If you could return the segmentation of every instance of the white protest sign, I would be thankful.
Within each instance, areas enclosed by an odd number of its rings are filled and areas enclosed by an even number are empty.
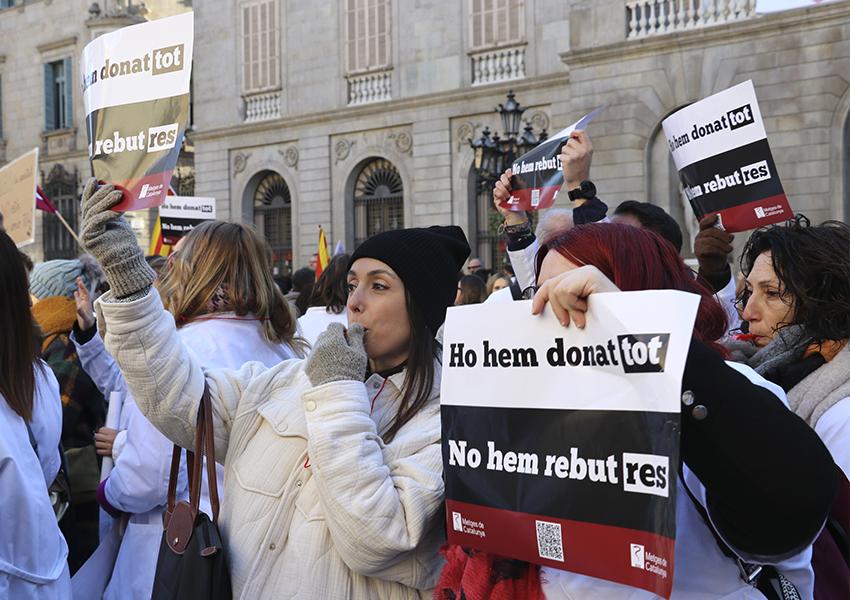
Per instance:
[[[164,244],[173,245],[203,221],[216,219],[216,202],[214,198],[208,197],[198,197],[168,196],[159,209],[161,228]]]
[[[793,216],[780,180],[770,149],[752,81],[746,81],[681,109],[664,120],[662,124],[685,194],[698,218],[714,213],[719,215],[721,226],[729,232],[743,231],[789,219]]]
[[[135,210],[159,205],[163,201],[179,154],[188,120],[190,81],[193,52],[193,13],[188,13],[119,29],[96,38],[85,47],[81,60],[82,85],[90,157],[96,178],[113,183],[125,191],[124,199],[115,209],[122,211]]]
[[[18,247],[34,242],[35,216],[36,205],[35,198],[38,174],[38,149],[36,148],[0,168],[0,212],[3,216],[5,230]]]
[[[441,396],[442,440],[450,543],[609,580],[668,596],[672,590],[681,382],[699,300],[698,296],[677,291],[643,291],[591,295],[585,329],[561,326],[549,308],[540,316],[531,316],[531,301],[454,307],[448,310],[444,335]],[[629,560],[631,544],[639,544],[659,562],[636,570]]]

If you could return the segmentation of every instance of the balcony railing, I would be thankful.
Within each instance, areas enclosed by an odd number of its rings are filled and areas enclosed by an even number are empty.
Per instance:
[[[280,117],[280,90],[271,92],[248,95],[244,97],[245,105],[245,123],[276,119]]]
[[[357,75],[351,75],[347,76],[348,88],[348,105],[350,106],[391,100],[392,96],[391,75],[391,70],[375,72]]]
[[[627,38],[631,39],[714,26],[754,17],[756,0],[631,0],[626,2]]]
[[[476,53],[471,55],[472,67],[472,85],[481,85],[524,78],[526,74],[526,66],[525,61],[526,47],[522,46],[501,48]]]

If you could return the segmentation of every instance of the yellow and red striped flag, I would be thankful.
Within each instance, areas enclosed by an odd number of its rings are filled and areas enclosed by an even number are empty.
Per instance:
[[[163,238],[161,228],[161,222],[159,216],[157,216],[151,237],[148,255],[153,256],[162,256],[167,257],[171,252],[172,246],[165,244]]]
[[[326,237],[322,227],[320,224],[319,228],[318,259],[316,269],[316,279],[318,279],[328,264],[330,255]]]

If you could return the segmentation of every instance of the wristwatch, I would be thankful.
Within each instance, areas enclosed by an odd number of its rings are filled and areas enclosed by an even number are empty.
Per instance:
[[[581,182],[579,187],[568,191],[568,195],[571,201],[582,199],[593,199],[596,195],[597,191],[595,186],[592,181],[586,180]]]

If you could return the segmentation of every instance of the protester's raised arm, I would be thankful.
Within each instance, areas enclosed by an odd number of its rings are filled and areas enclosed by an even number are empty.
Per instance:
[[[173,317],[165,311],[156,290],[151,287],[156,275],[145,261],[134,234],[123,217],[112,209],[121,199],[121,194],[108,185],[98,187],[93,179],[87,183],[82,200],[82,239],[86,249],[99,261],[112,289],[97,301],[98,324],[107,349],[120,367],[129,388],[142,412],[165,436],[180,446],[192,448],[198,408],[206,380],[210,388],[215,429],[216,459],[223,462],[235,413],[245,386],[266,367],[258,363],[250,363],[238,371],[218,371],[205,374],[200,365],[189,355],[177,333]]]

